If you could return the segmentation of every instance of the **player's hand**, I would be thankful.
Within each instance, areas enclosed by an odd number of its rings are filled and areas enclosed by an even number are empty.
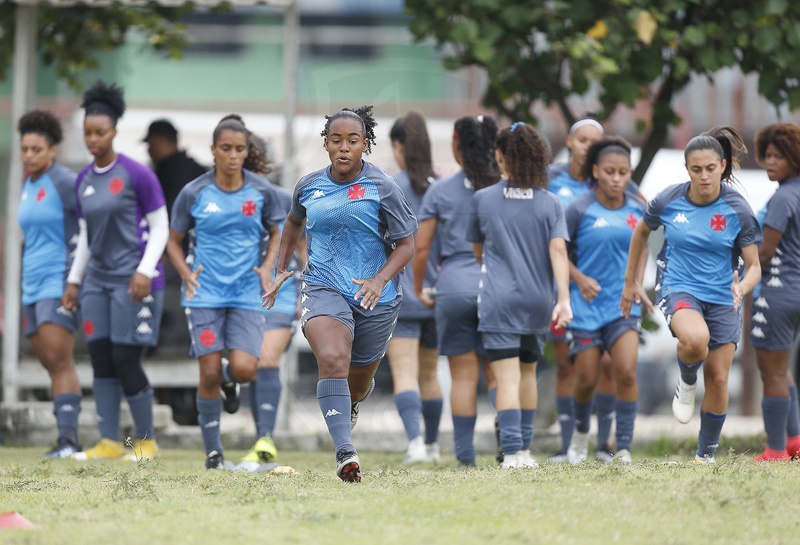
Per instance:
[[[272,282],[272,272],[269,268],[261,267],[253,267],[253,272],[259,276],[262,288],[265,292],[268,289]]]
[[[77,310],[77,299],[78,285],[69,283],[66,287],[61,299],[62,305],[65,310],[73,312]]]
[[[276,272],[275,277],[265,290],[265,293],[262,297],[263,301],[262,306],[268,310],[272,308],[274,305],[278,292],[285,281],[294,276],[294,271],[283,271],[281,272]]]
[[[201,287],[201,285],[198,281],[199,276],[203,269],[203,265],[198,265],[198,267],[187,276],[183,280],[185,287],[185,295],[186,301],[190,300],[196,295],[197,289]]]
[[[634,302],[639,296],[639,286],[635,283],[626,281],[622,291],[619,307],[621,309],[621,313],[625,318],[629,318],[632,306]]]
[[[554,324],[556,329],[565,329],[571,321],[573,316],[570,304],[568,300],[557,302],[553,309],[551,323]]]
[[[433,308],[435,305],[435,299],[431,295],[431,288],[423,288],[421,292],[416,294],[419,301],[429,308]]]
[[[151,293],[152,279],[145,275],[139,272],[135,272],[130,279],[128,293],[132,301],[139,302]]]
[[[652,313],[656,310],[646,291],[641,285],[637,285],[637,293],[635,299],[638,304],[640,304],[647,313]]]
[[[594,278],[584,275],[578,280],[576,280],[576,284],[583,298],[588,302],[592,302],[601,290],[602,288]]]
[[[385,282],[382,282],[374,277],[363,280],[355,279],[351,279],[353,283],[362,287],[355,295],[353,300],[360,301],[361,308],[368,310],[374,309],[380,298]]]
[[[737,311],[743,296],[740,286],[738,275],[738,271],[735,270],[733,273],[733,280],[730,288],[733,296],[733,307],[734,311]]]

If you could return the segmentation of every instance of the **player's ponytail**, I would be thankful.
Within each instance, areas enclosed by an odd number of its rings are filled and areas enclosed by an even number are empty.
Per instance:
[[[745,154],[747,150],[741,135],[735,128],[728,126],[716,126],[708,131],[691,139],[685,149],[684,155],[685,160],[692,151],[712,150],[716,152],[720,158],[726,160],[726,165],[720,180],[727,183],[737,182],[732,170],[739,168],[739,157]]]
[[[489,116],[470,117],[461,117],[455,122],[454,135],[460,148],[464,171],[476,190],[492,185],[501,179],[494,152],[497,133],[497,126],[495,120]]]
[[[432,162],[431,144],[424,117],[419,112],[411,111],[401,118],[397,118],[390,131],[390,141],[397,142],[403,145],[405,166],[412,188],[419,195],[423,195],[427,189],[435,180]]]

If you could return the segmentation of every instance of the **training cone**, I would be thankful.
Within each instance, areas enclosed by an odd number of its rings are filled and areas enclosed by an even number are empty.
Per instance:
[[[10,512],[0,513],[0,529],[33,529],[36,527],[23,516],[15,511]]]

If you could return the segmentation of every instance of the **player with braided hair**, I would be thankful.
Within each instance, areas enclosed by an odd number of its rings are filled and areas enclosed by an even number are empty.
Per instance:
[[[62,128],[57,118],[49,111],[34,110],[20,117],[17,127],[20,135],[20,155],[27,177],[23,185],[18,214],[18,221],[24,236],[22,263],[22,298],[25,333],[30,340],[35,353],[50,375],[52,396],[59,435],[55,446],[46,454],[50,457],[63,458],[81,450],[78,440],[78,416],[80,412],[81,388],[73,361],[74,335],[78,322],[78,314],[61,306],[61,298],[77,241],[78,223],[76,216],[75,173],[56,162],[57,147],[62,139]]]
[[[467,239],[473,243],[474,256],[481,265],[481,279],[478,303],[480,335],[497,382],[497,415],[503,459],[501,468],[533,468],[539,466],[530,452],[538,393],[536,385],[536,365],[542,354],[544,336],[551,322],[565,328],[571,318],[568,289],[568,264],[565,240],[567,236],[563,209],[557,198],[546,190],[549,155],[547,143],[535,129],[521,122],[499,132],[496,154],[498,163],[506,176],[500,183],[476,192],[471,203]],[[554,280],[557,288],[557,303],[552,306]]]
[[[77,207],[80,229],[78,244],[62,300],[65,310],[76,310],[78,301],[78,285],[83,283],[80,300],[85,335],[94,373],[94,393],[101,439],[94,448],[72,455],[75,459],[152,458],[157,452],[153,426],[153,391],[140,363],[144,347],[156,345],[163,306],[164,272],[161,260],[168,235],[168,220],[163,191],[153,170],[114,150],[113,141],[117,133],[116,124],[125,111],[123,89],[98,80],[83,96],[85,144],[95,160],[80,172],[76,184]],[[135,424],[134,452],[127,455],[120,439],[120,402],[124,392]]]
[[[374,388],[374,375],[386,351],[403,297],[398,275],[414,253],[413,235],[417,227],[416,218],[396,183],[385,172],[363,159],[375,142],[372,106],[355,109],[344,109],[329,116],[321,134],[331,165],[301,178],[294,190],[291,210],[286,219],[277,262],[275,279],[265,295],[265,304],[268,309],[274,305],[280,286],[294,274],[288,268],[305,226],[308,237],[308,263],[302,275],[301,292],[301,326],[318,362],[317,394],[319,405],[335,447],[338,477],[347,482],[359,482],[361,478],[360,459],[352,442],[351,431],[357,420],[360,404]]]
[[[480,278],[480,267],[474,257],[471,246],[466,237],[469,218],[469,204],[475,191],[495,184],[500,177],[494,154],[494,146],[497,129],[496,121],[489,116],[461,117],[455,122],[452,145],[454,157],[462,169],[454,175],[431,186],[424,196],[419,215],[420,229],[416,237],[416,253],[412,264],[415,292],[419,300],[435,309],[439,353],[448,357],[452,379],[451,402],[456,457],[461,465],[475,466],[474,430],[477,414],[477,389],[480,373],[479,357],[484,355],[478,332],[478,297]],[[429,258],[441,264],[434,288],[429,292],[423,289]],[[430,256],[434,239],[438,239],[438,255]]]
[[[170,260],[184,282],[184,305],[192,341],[192,354],[197,357],[200,367],[200,383],[197,393],[198,420],[203,438],[206,456],[205,467],[210,470],[225,468],[219,423],[222,409],[233,412],[238,408],[239,382],[250,382],[256,378],[264,331],[264,312],[260,305],[260,294],[271,282],[270,269],[277,253],[279,238],[278,224],[284,216],[271,182],[243,168],[252,147],[249,133],[239,115],[224,116],[214,130],[211,151],[214,157],[215,167],[184,187],[178,195],[173,210],[170,235],[167,249]],[[189,258],[183,253],[182,242],[191,230],[193,241]],[[269,237],[265,253],[263,242],[266,233]],[[228,359],[223,363],[222,353],[228,350]]]

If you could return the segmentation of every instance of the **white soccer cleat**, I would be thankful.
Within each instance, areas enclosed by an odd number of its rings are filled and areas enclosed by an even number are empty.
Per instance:
[[[571,442],[567,452],[567,459],[570,464],[577,465],[584,463],[588,456],[589,436],[589,432],[582,433],[576,430],[575,430],[572,436]]]
[[[519,467],[529,469],[539,468],[541,466],[539,464],[531,454],[530,450],[523,450],[518,453],[518,457]]]
[[[438,442],[435,442],[430,444],[426,444],[426,449],[428,461],[432,463],[438,463],[440,460],[440,448]]]
[[[520,453],[510,454],[505,454],[504,457],[503,462],[501,462],[500,467],[502,469],[513,469],[522,468],[520,456],[521,452]]]
[[[672,404],[672,410],[675,417],[679,422],[685,424],[689,422],[694,414],[695,406],[695,400],[697,384],[690,385],[686,383],[679,376]]]
[[[696,454],[693,463],[696,464],[714,464],[716,463],[715,459],[713,455],[710,455],[700,456]]]
[[[632,456],[630,451],[626,449],[621,449],[614,455],[613,462],[619,464],[632,464],[633,460],[632,461]]]
[[[405,465],[409,465],[427,462],[429,461],[428,452],[424,442],[424,438],[420,435],[410,441],[402,464]]]

